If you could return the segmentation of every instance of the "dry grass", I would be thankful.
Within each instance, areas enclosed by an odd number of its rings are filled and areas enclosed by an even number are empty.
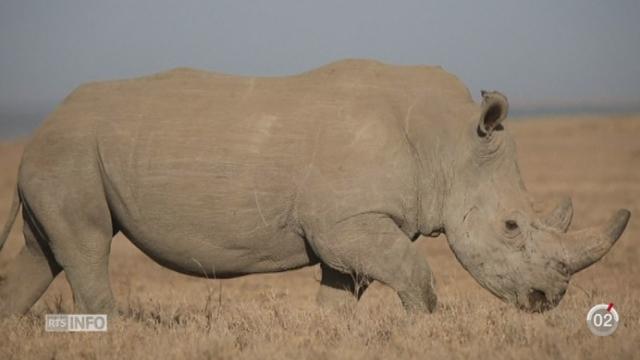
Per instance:
[[[519,146],[520,163],[528,188],[541,199],[551,199],[561,194],[572,195],[576,209],[575,228],[606,219],[615,208],[626,207],[633,213],[628,230],[611,252],[597,265],[575,276],[566,297],[558,308],[543,314],[526,314],[500,302],[474,282],[456,261],[443,238],[418,240],[420,249],[429,260],[436,276],[440,303],[436,314],[412,317],[405,315],[395,294],[387,288],[377,285],[368,290],[355,313],[331,313],[317,307],[314,301],[319,274],[315,267],[283,274],[250,276],[231,280],[205,280],[182,276],[156,265],[119,236],[113,243],[111,261],[111,279],[119,307],[127,314],[123,319],[110,323],[108,333],[45,333],[43,314],[72,311],[71,294],[64,276],[60,276],[27,316],[0,322],[0,359],[27,358],[134,358],[138,359],[177,358],[529,358],[633,358],[640,349],[640,248],[637,243],[640,232],[640,117],[595,118],[522,121],[510,123]],[[7,212],[23,142],[0,143],[0,220],[3,224]],[[585,324],[586,313],[593,304],[614,301],[623,321],[612,337],[601,338],[591,335]],[[4,268],[20,247],[22,240],[17,226],[0,256],[0,269]]]

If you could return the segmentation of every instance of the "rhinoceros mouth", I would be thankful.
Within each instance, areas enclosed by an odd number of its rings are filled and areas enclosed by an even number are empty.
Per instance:
[[[544,291],[537,289],[533,288],[529,290],[527,297],[529,304],[529,310],[533,312],[541,312],[548,309],[550,307],[550,303],[547,299],[547,295]]]

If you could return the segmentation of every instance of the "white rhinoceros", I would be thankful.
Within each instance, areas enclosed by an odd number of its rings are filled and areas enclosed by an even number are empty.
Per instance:
[[[395,289],[407,310],[434,311],[437,301],[430,267],[411,242],[420,236],[444,233],[458,260],[479,283],[500,298],[528,311],[541,311],[556,306],[565,292],[571,275],[599,260],[620,236],[629,220],[629,211],[620,209],[606,225],[567,233],[572,214],[570,199],[564,201],[550,215],[537,219],[519,173],[513,138],[503,126],[508,107],[506,98],[498,92],[483,92],[482,104],[475,103],[464,85],[454,76],[437,67],[387,65],[374,61],[344,60],[299,75],[284,77],[240,77],[187,69],[178,69],[142,78],[92,83],[79,87],[51,114],[26,147],[19,172],[15,201],[0,240],[3,244],[22,203],[26,244],[9,268],[0,288],[0,314],[22,314],[32,306],[59,272],[64,270],[72,288],[78,313],[115,313],[115,304],[108,277],[108,259],[113,235],[120,231],[156,262],[182,273],[213,278],[229,278],[247,274],[285,271],[319,263],[323,272],[318,299],[323,303],[355,302],[365,287],[356,285],[355,279],[377,280]]]

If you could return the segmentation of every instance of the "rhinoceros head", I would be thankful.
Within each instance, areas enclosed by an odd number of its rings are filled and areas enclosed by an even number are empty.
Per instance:
[[[535,212],[522,180],[516,159],[515,143],[507,130],[502,127],[508,111],[507,99],[498,92],[483,92],[483,101],[463,135],[469,138],[458,152],[457,158],[453,165],[451,182],[445,207],[444,226],[449,243],[457,258],[468,272],[484,287],[500,298],[528,311],[544,311],[557,305],[566,291],[571,275],[591,265],[603,257],[623,232],[629,218],[628,210],[618,210],[609,222],[601,226],[575,231],[567,232],[573,213],[571,200],[566,198],[549,214],[540,216]]]

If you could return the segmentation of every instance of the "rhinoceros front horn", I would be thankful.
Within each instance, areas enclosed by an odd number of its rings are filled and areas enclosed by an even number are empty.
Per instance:
[[[572,202],[570,197],[566,196],[567,197],[563,197],[556,207],[547,215],[541,219],[544,224],[549,227],[555,229],[560,232],[566,232],[570,226],[573,215],[573,211]]]
[[[572,274],[582,270],[601,259],[609,250],[621,235],[626,227],[630,216],[630,211],[623,209],[617,211],[613,217],[605,224],[599,227],[585,229],[568,233],[563,236],[563,246],[566,252],[566,257],[565,262],[568,271]]]

